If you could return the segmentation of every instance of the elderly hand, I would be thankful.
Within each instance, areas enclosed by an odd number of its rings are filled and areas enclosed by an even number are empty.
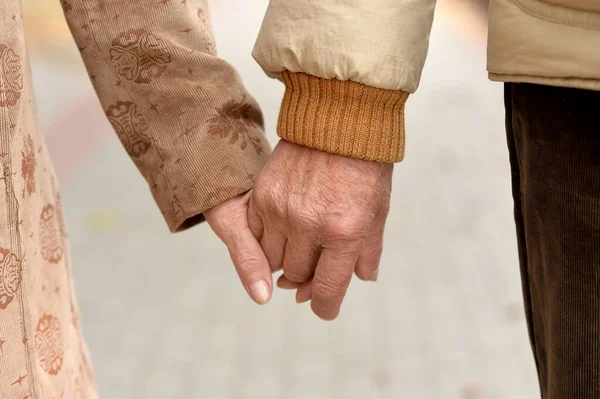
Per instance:
[[[279,285],[284,288],[299,288],[296,299],[300,302],[310,299],[313,312],[324,320],[336,319],[354,271],[360,279],[373,281],[377,279],[384,227],[388,212],[391,192],[393,165],[359,160],[336,155],[304,147],[282,140],[278,144],[264,170],[260,175],[252,192],[248,212],[248,226],[254,237],[259,241],[272,270],[283,268],[284,273]]]
[[[227,246],[237,272],[247,292],[257,304],[265,304],[271,299],[273,285],[271,270],[259,243],[252,234],[248,227],[247,216],[250,193],[235,197],[204,212],[204,216],[215,233]]]

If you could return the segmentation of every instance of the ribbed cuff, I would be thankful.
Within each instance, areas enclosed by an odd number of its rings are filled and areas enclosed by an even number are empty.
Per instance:
[[[404,105],[410,93],[402,91],[385,90],[350,81],[342,81],[335,79],[324,79],[301,73],[283,71],[281,76],[286,88],[278,121],[278,135],[283,139],[304,146],[340,155],[364,160],[389,163],[402,161],[404,154]]]

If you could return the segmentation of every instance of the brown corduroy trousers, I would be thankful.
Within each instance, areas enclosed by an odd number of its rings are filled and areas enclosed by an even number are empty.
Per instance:
[[[505,87],[506,125],[512,175],[515,214],[526,316],[543,399],[600,399],[600,92],[526,84],[508,83]]]

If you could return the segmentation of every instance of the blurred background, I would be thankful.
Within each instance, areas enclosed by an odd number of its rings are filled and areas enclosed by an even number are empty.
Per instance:
[[[239,283],[225,248],[204,225],[178,235],[169,234],[145,184],[107,123],[62,16],[58,1],[28,0],[23,5],[42,126],[59,176],[72,244],[75,281],[82,312],[82,325],[93,357],[101,398],[347,399],[413,398],[418,399],[512,399],[540,397],[523,315],[503,119],[502,86],[487,81],[485,70],[486,1],[440,0],[421,88],[407,104],[407,157],[396,169],[392,207],[385,238],[385,249],[378,284],[354,281],[339,320],[325,324],[310,313],[309,305],[296,306],[293,293],[277,291],[268,307],[254,306]],[[270,141],[276,143],[275,127],[283,85],[265,77],[250,55],[268,0],[214,0],[210,6],[220,55],[235,65],[265,112]]]

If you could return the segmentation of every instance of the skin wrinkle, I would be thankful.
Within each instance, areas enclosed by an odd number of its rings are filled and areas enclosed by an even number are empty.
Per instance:
[[[329,275],[326,275],[326,277],[319,280],[317,285],[318,289],[313,289],[313,293],[314,299],[317,299],[321,301],[326,301],[338,299],[345,295],[345,288],[337,282],[345,277],[339,273],[331,271]]]
[[[288,200],[288,212],[286,220],[288,224],[286,227],[291,234],[286,243],[286,257],[284,254],[283,263],[284,272],[290,280],[298,282],[303,282],[310,278],[316,267],[320,250],[319,212],[313,204],[318,203],[313,195],[309,194],[313,187],[319,186],[310,179],[313,169],[312,164],[313,154],[309,153],[308,161],[303,157],[304,162],[299,162],[307,171],[307,173],[299,173],[300,168],[296,170],[299,180],[295,185],[296,189],[291,191]],[[312,233],[314,234],[314,240],[313,245],[302,245],[306,243],[296,241],[291,239],[301,237],[305,238]],[[304,259],[308,262],[304,270],[296,270],[292,267],[301,263]],[[301,244],[307,252],[304,253],[304,258],[293,249]],[[312,274],[307,275],[307,272]]]
[[[257,181],[250,206],[255,208],[265,224],[265,230],[274,229],[284,232],[287,240],[283,257],[284,273],[283,281],[289,286],[298,288],[313,277],[311,288],[304,286],[302,296],[311,293],[315,314],[328,321],[337,316],[343,298],[359,260],[363,259],[364,265],[358,275],[363,279],[370,279],[373,272],[377,270],[382,244],[383,225],[388,211],[393,165],[358,160],[314,150],[282,140],[274,151],[269,163]]]

